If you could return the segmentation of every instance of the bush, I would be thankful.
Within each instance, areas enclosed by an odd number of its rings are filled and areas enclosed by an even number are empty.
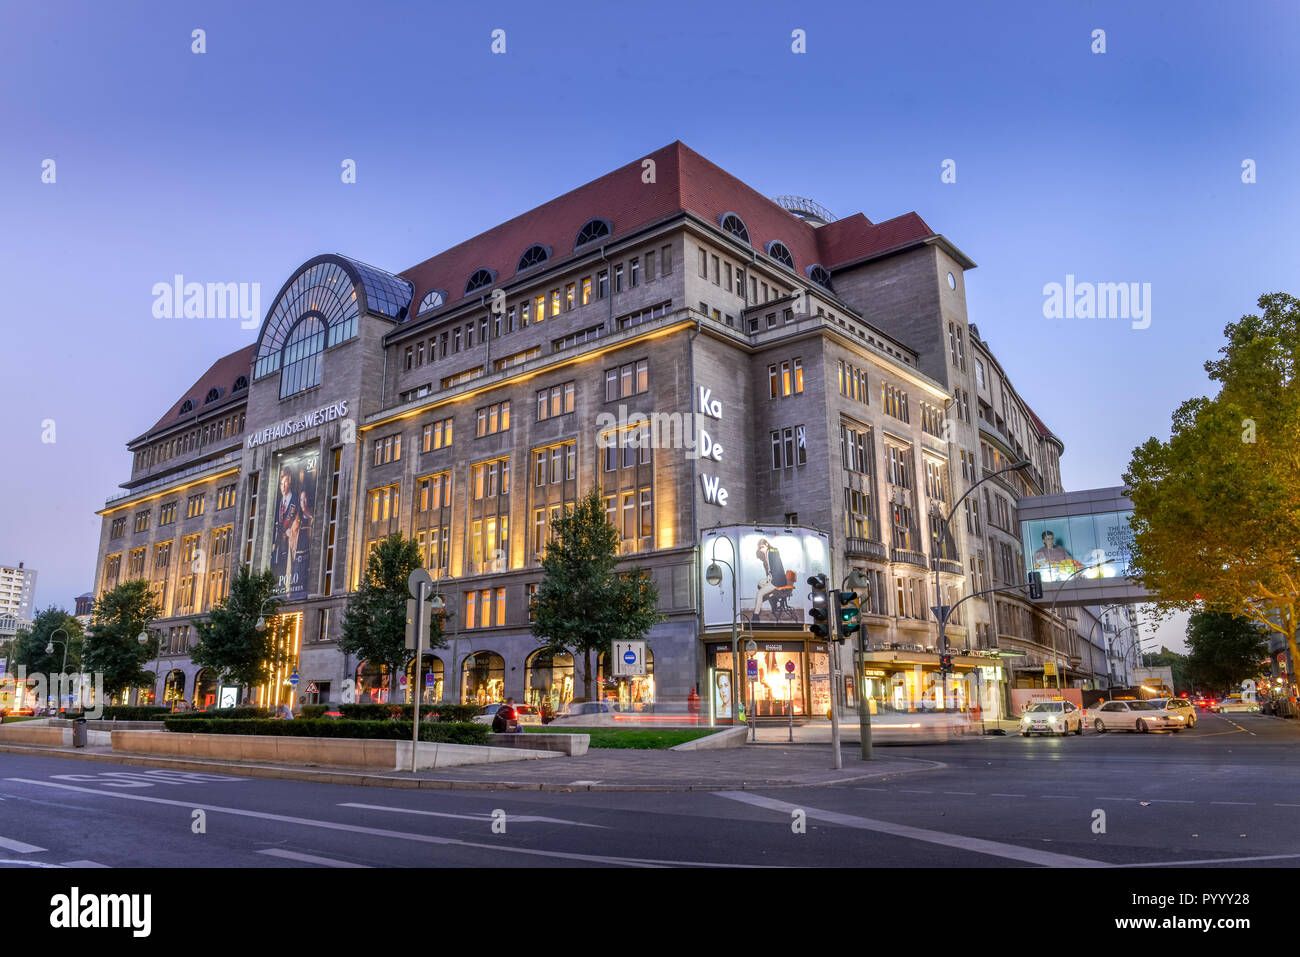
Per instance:
[[[300,711],[301,718],[306,719],[319,719],[324,717],[325,713],[333,708],[333,705],[323,704],[307,704],[301,706]]]
[[[409,740],[412,735],[412,723],[401,721],[373,721],[342,719],[298,719],[294,720],[217,718],[198,722],[172,716],[164,719],[166,731],[189,733],[246,734],[288,736]],[[420,724],[420,741],[462,744],[487,744],[491,737],[491,729],[484,725],[468,723],[432,722]]]
[[[162,706],[106,706],[102,708],[104,720],[161,720],[170,713],[170,709]]]
[[[180,712],[167,715],[182,720],[239,719],[268,718],[273,716],[271,710],[253,707],[235,707],[224,709],[212,709],[205,711]]]
[[[379,721],[399,720],[412,721],[414,709],[412,705],[366,704],[342,704],[337,707],[345,719]],[[442,722],[466,722],[480,711],[480,707],[476,705],[435,704],[421,706],[421,719],[432,718]]]

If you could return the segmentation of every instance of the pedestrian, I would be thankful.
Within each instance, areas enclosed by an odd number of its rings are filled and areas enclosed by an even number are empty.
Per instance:
[[[281,703],[278,718],[286,720],[294,720],[294,715],[288,703]]]

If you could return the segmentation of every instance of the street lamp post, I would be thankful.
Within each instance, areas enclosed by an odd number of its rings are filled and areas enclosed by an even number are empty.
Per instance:
[[[964,500],[980,485],[1001,474],[1026,468],[1033,464],[1028,460],[1022,460],[1007,467],[991,472],[971,485],[953,504],[945,517],[941,506],[939,510],[942,520],[940,532],[936,532],[932,558],[936,607],[934,608],[938,620],[941,654],[941,661],[949,654],[949,644],[946,629],[951,609],[943,603],[939,574],[939,553],[942,549],[944,537],[948,540],[956,552],[956,543],[951,533],[950,525],[951,519]],[[945,706],[948,698],[948,672],[944,670],[943,675]]]
[[[147,645],[150,639],[150,636],[147,627],[142,627],[141,631],[137,636],[137,642],[143,647]],[[157,675],[155,673],[155,680],[157,679]]]
[[[61,628],[56,628],[50,635],[45,648],[45,654],[52,654],[54,650],[54,644],[59,644],[63,646],[63,657],[59,675],[58,704],[61,707],[63,694],[63,675],[66,670],[67,650],[67,644],[68,636],[65,630]],[[64,641],[56,641],[52,638],[54,634],[64,634]],[[59,709],[56,705],[56,716]]]
[[[720,585],[723,579],[719,562],[727,567],[731,574],[733,586],[732,638],[731,643],[733,669],[732,688],[733,724],[735,719],[734,712],[737,690],[736,686],[739,682],[738,607],[738,582],[734,565],[736,560],[735,547],[729,536],[725,539],[731,550],[732,563],[716,558],[716,546],[718,539],[715,534],[711,554],[711,563],[706,570],[706,581],[713,586]],[[747,709],[747,722],[752,721],[753,717]]]
[[[268,624],[264,616],[264,612],[268,604],[280,601],[284,593],[278,589],[260,603],[259,610],[259,615],[254,627],[256,631],[260,634],[266,631]],[[252,689],[249,689],[250,693],[249,698],[251,703],[251,693]]]
[[[1052,619],[1065,585],[1089,569],[1099,568],[1104,565],[1113,563],[1116,559],[1106,559],[1101,562],[1083,566],[1059,583],[1048,611],[1049,626],[1051,629],[1053,662],[1056,673],[1057,698],[1061,697],[1061,679],[1059,663],[1057,657],[1055,628],[1052,624]]]

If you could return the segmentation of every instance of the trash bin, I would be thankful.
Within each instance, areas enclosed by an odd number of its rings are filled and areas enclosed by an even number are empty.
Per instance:
[[[87,721],[84,717],[80,717],[73,720],[73,747],[86,747],[88,739]]]

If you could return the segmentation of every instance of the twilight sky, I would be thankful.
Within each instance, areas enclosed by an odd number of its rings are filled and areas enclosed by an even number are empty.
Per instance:
[[[1295,69],[1300,4],[1251,2],[803,5],[780,3],[535,4],[47,2],[10,7],[0,39],[0,277],[7,292],[0,428],[11,466],[0,472],[0,558],[38,568],[37,605],[64,604],[91,588],[100,520],[92,514],[130,473],[124,442],[150,426],[214,359],[256,337],[236,320],[155,319],[151,287],[180,273],[191,281],[261,283],[263,311],[294,267],[320,252],[338,252],[397,271],[677,138],[766,194],[806,194],[840,216],[860,211],[876,222],[914,209],[980,265],[967,275],[968,312],[1028,402],[1063,440],[1066,489],[1118,484],[1132,448],[1152,434],[1166,437],[1171,410],[1208,386],[1200,365],[1219,348],[1222,330],[1270,290],[1296,293],[1300,77]],[[1076,281],[1151,283],[1151,325],[1139,330],[1127,319],[1044,318],[1044,284]],[[356,161],[357,183],[340,182],[343,160]],[[191,53],[193,29],[206,30],[206,53]],[[793,30],[805,30],[807,53],[791,52]],[[506,53],[493,55],[491,32],[505,30]],[[1106,53],[1092,53],[1093,30],[1104,29]],[[1255,161],[1257,183],[1242,183],[1244,160]],[[956,183],[940,182],[947,159],[956,162]],[[45,160],[54,159],[55,183],[41,182]]]

